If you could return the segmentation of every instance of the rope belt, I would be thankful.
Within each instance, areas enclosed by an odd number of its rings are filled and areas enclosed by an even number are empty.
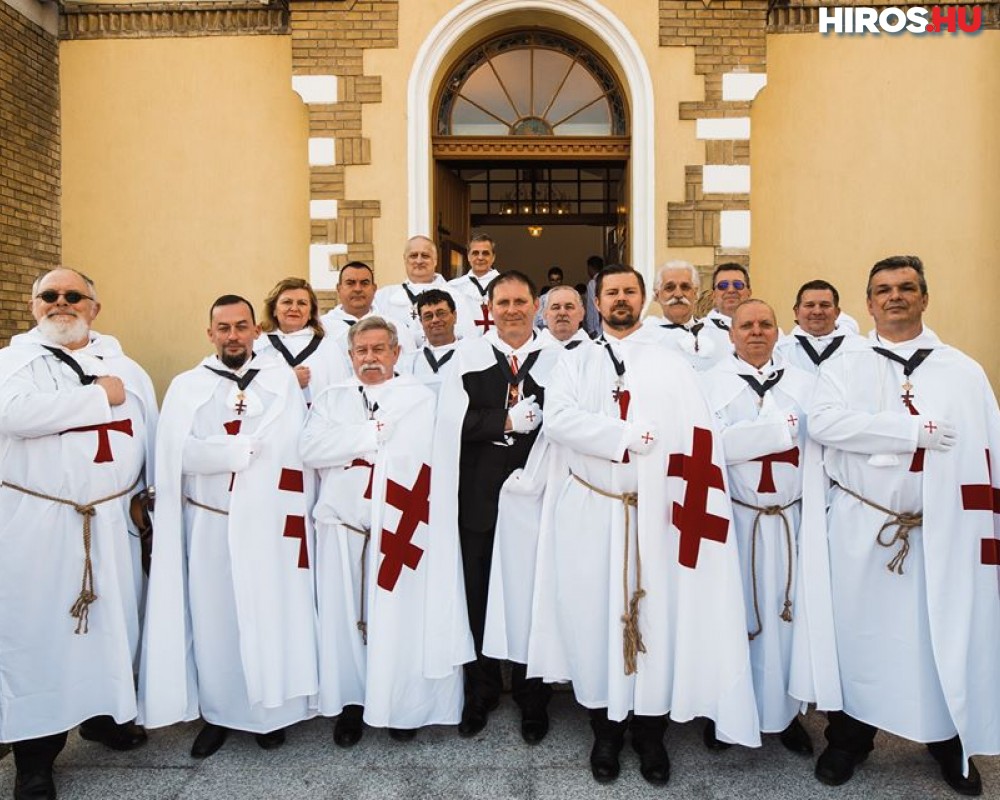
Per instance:
[[[346,523],[341,522],[342,526],[351,531],[364,537],[364,541],[360,561],[361,576],[359,602],[359,617],[356,626],[362,636],[363,644],[367,645],[366,597],[367,562],[366,557],[370,539],[370,531],[355,527]]]
[[[621,501],[624,513],[624,549],[622,574],[623,604],[624,612],[621,618],[623,630],[624,675],[630,675],[637,672],[637,654],[647,652],[638,626],[639,610],[639,602],[646,592],[642,589],[641,574],[641,559],[638,544],[638,534],[636,545],[636,588],[630,599],[628,588],[628,573],[630,538],[630,508],[637,508],[639,495],[635,492],[612,493],[595,486],[571,471],[571,476],[584,487],[604,497]]]
[[[801,501],[797,499],[783,506],[774,505],[758,506],[743,502],[733,497],[732,503],[755,511],[751,535],[751,571],[753,603],[756,622],[756,630],[749,633],[749,640],[754,640],[762,631],[763,627],[759,606],[756,561],[757,541],[762,516],[780,516],[785,534],[787,572],[783,608],[779,616],[784,622],[791,622],[793,618],[791,610],[792,606],[791,595],[793,571],[792,566],[792,555],[793,549],[791,526],[784,511]]]
[[[188,496],[185,496],[184,500],[194,507],[198,508],[223,516],[229,516],[229,511],[221,509],[205,504],[199,502]]]
[[[89,630],[89,607],[97,598],[94,588],[93,568],[91,557],[91,520],[96,514],[96,506],[100,505],[127,495],[137,486],[141,479],[141,473],[128,488],[114,494],[86,503],[79,504],[74,501],[39,492],[5,481],[0,484],[23,494],[69,506],[83,517],[82,534],[84,550],[84,563],[80,594],[70,609],[70,615],[78,621],[74,634],[87,634]]]
[[[922,512],[895,512],[872,501],[831,479],[831,483],[835,486],[864,504],[887,515],[888,518],[878,531],[876,540],[879,545],[888,549],[899,543],[899,549],[887,565],[889,571],[902,575],[904,562],[910,550],[909,535],[912,530],[921,526],[923,521]],[[883,541],[883,532],[895,525],[895,532],[889,541]]]

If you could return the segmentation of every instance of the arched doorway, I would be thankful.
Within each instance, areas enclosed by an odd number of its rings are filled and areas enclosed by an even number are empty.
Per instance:
[[[515,25],[505,29],[498,21],[513,8],[508,0],[466,0],[438,22],[418,51],[408,86],[408,195],[410,232],[437,231],[440,222],[448,238],[464,245],[462,232],[446,222],[445,203],[461,209],[461,192],[468,192],[468,226],[498,215],[498,204],[529,200],[530,213],[547,213],[551,225],[584,221],[584,214],[615,215],[608,239],[597,251],[611,251],[650,272],[654,253],[653,216],[654,177],[652,81],[639,47],[625,26],[596,0],[520,0],[518,11],[542,11],[548,17],[543,29]],[[468,92],[451,92],[475,74],[485,83],[508,105],[507,110],[480,101],[468,102]],[[496,59],[527,64],[518,89],[514,77],[504,81],[496,77]],[[562,64],[562,69],[543,71],[549,93],[536,85],[533,103],[530,78],[532,57],[536,66]],[[600,86],[598,103],[592,96],[576,106],[580,85]],[[527,230],[526,214],[524,219],[507,220],[509,229]],[[563,77],[574,91],[556,97]],[[455,191],[434,192],[444,182],[453,182]],[[534,56],[514,58],[516,50],[535,52]],[[582,40],[600,42],[600,54]],[[441,123],[451,113],[451,134]],[[479,27],[488,32],[476,42]],[[554,222],[561,208],[563,220]]]
[[[627,181],[630,139],[628,107],[621,86],[607,62],[581,42],[561,32],[547,29],[520,29],[495,34],[474,45],[452,63],[434,103],[434,232],[443,255],[442,268],[456,272],[462,270],[462,250],[472,228],[490,233],[500,245],[500,264],[522,268],[538,280],[551,266],[563,268],[569,282],[586,281],[586,257],[597,254],[612,262],[629,260]]]

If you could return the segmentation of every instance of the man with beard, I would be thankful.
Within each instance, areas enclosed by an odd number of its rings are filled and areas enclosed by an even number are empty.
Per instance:
[[[657,272],[654,296],[663,311],[663,317],[647,316],[645,325],[654,326],[662,331],[667,342],[679,351],[696,370],[707,370],[731,353],[732,347],[727,331],[694,317],[694,310],[700,291],[700,275],[695,265],[685,261],[670,261],[663,265]]]
[[[205,722],[191,749],[192,758],[207,758],[223,745],[231,729],[253,732],[261,749],[274,749],[285,742],[285,727],[314,715],[317,677],[312,531],[307,515],[314,487],[313,474],[303,468],[297,444],[307,408],[293,373],[276,353],[253,356],[252,344],[259,332],[250,303],[237,295],[223,295],[212,304],[207,334],[217,353],[173,380],[164,400],[157,444],[157,538],[149,585],[140,685],[141,717],[149,727],[158,727],[202,716]]]
[[[429,495],[435,474],[431,468],[435,402],[432,393],[409,375],[393,375],[400,352],[394,325],[374,316],[355,325],[347,336],[355,377],[329,388],[314,403],[300,441],[305,464],[320,471],[320,494],[314,510],[318,534],[317,567],[320,626],[320,714],[339,717],[333,732],[336,745],[352,747],[362,737],[362,720],[375,727],[387,727],[394,740],[409,740],[422,725],[458,723],[462,706],[462,664],[471,657],[471,639],[464,614],[456,615],[455,624],[443,631],[438,622],[451,609],[464,611],[456,532],[440,536],[441,527],[430,526]],[[450,564],[451,575],[437,571],[439,564]]]
[[[399,333],[400,344],[406,352],[420,348],[426,341],[420,323],[416,303],[420,294],[432,288],[448,291],[455,298],[458,334],[464,338],[476,337],[474,305],[467,296],[452,289],[437,271],[438,251],[433,241],[424,236],[415,236],[408,239],[404,251],[404,264],[408,279],[400,284],[384,286],[376,292],[374,303],[376,313],[393,322]]]
[[[780,359],[812,374],[817,374],[821,365],[838,351],[845,341],[850,341],[857,336],[849,329],[841,329],[838,323],[842,314],[839,305],[839,293],[833,285],[824,280],[813,280],[802,285],[798,291],[793,309],[797,324],[788,336],[783,337],[774,349]]]
[[[139,644],[139,560],[133,550],[134,528],[129,517],[130,499],[144,489],[144,470],[156,424],[156,404],[149,378],[112,338],[92,332],[91,325],[101,308],[93,281],[75,270],[57,267],[34,282],[30,309],[38,327],[17,337],[0,354],[0,464],[3,480],[0,494],[0,588],[0,666],[4,687],[0,704],[0,742],[12,742],[17,773],[13,795],[19,800],[56,797],[51,766],[66,743],[68,730],[80,723],[80,735],[118,750],[130,750],[146,742],[145,732],[131,723],[137,713],[132,671]]]
[[[553,682],[571,680],[577,701],[589,709],[595,740],[589,761],[597,782],[613,781],[620,772],[619,755],[628,728],[646,781],[665,785],[671,769],[663,741],[668,715],[681,722],[697,716],[712,717],[730,740],[759,745],[735,538],[730,536],[730,510],[722,470],[722,456],[710,415],[693,372],[639,321],[646,296],[641,275],[629,266],[611,265],[597,275],[597,304],[603,324],[603,337],[563,354],[548,385],[545,436],[565,451],[565,468],[551,477],[545,503],[552,506],[551,516],[543,516],[538,551],[527,672]]]
[[[476,335],[486,334],[495,324],[489,312],[487,289],[489,285],[500,273],[494,267],[496,256],[496,244],[494,239],[485,233],[477,233],[470,238],[467,254],[470,270],[465,274],[448,282],[448,289],[468,300],[471,308],[478,309],[474,323]]]
[[[560,285],[551,288],[547,296],[547,302],[543,313],[546,324],[545,329],[540,333],[540,337],[550,337],[561,343],[563,347],[574,348],[582,341],[589,341],[589,338],[581,326],[585,317],[585,312],[582,300],[576,289],[570,286]]]

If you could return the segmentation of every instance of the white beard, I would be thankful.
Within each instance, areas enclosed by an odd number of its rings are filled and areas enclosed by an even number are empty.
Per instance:
[[[69,322],[57,322],[49,317],[45,317],[37,322],[38,331],[44,338],[57,345],[68,346],[89,338],[89,327],[86,321],[76,316]]]

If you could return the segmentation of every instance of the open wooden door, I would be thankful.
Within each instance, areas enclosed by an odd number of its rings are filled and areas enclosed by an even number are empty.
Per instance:
[[[436,229],[432,234],[439,250],[439,271],[447,279],[461,275],[465,268],[465,252],[471,234],[470,211],[470,191],[468,185],[453,172],[439,162],[435,162],[434,203],[434,217]]]

